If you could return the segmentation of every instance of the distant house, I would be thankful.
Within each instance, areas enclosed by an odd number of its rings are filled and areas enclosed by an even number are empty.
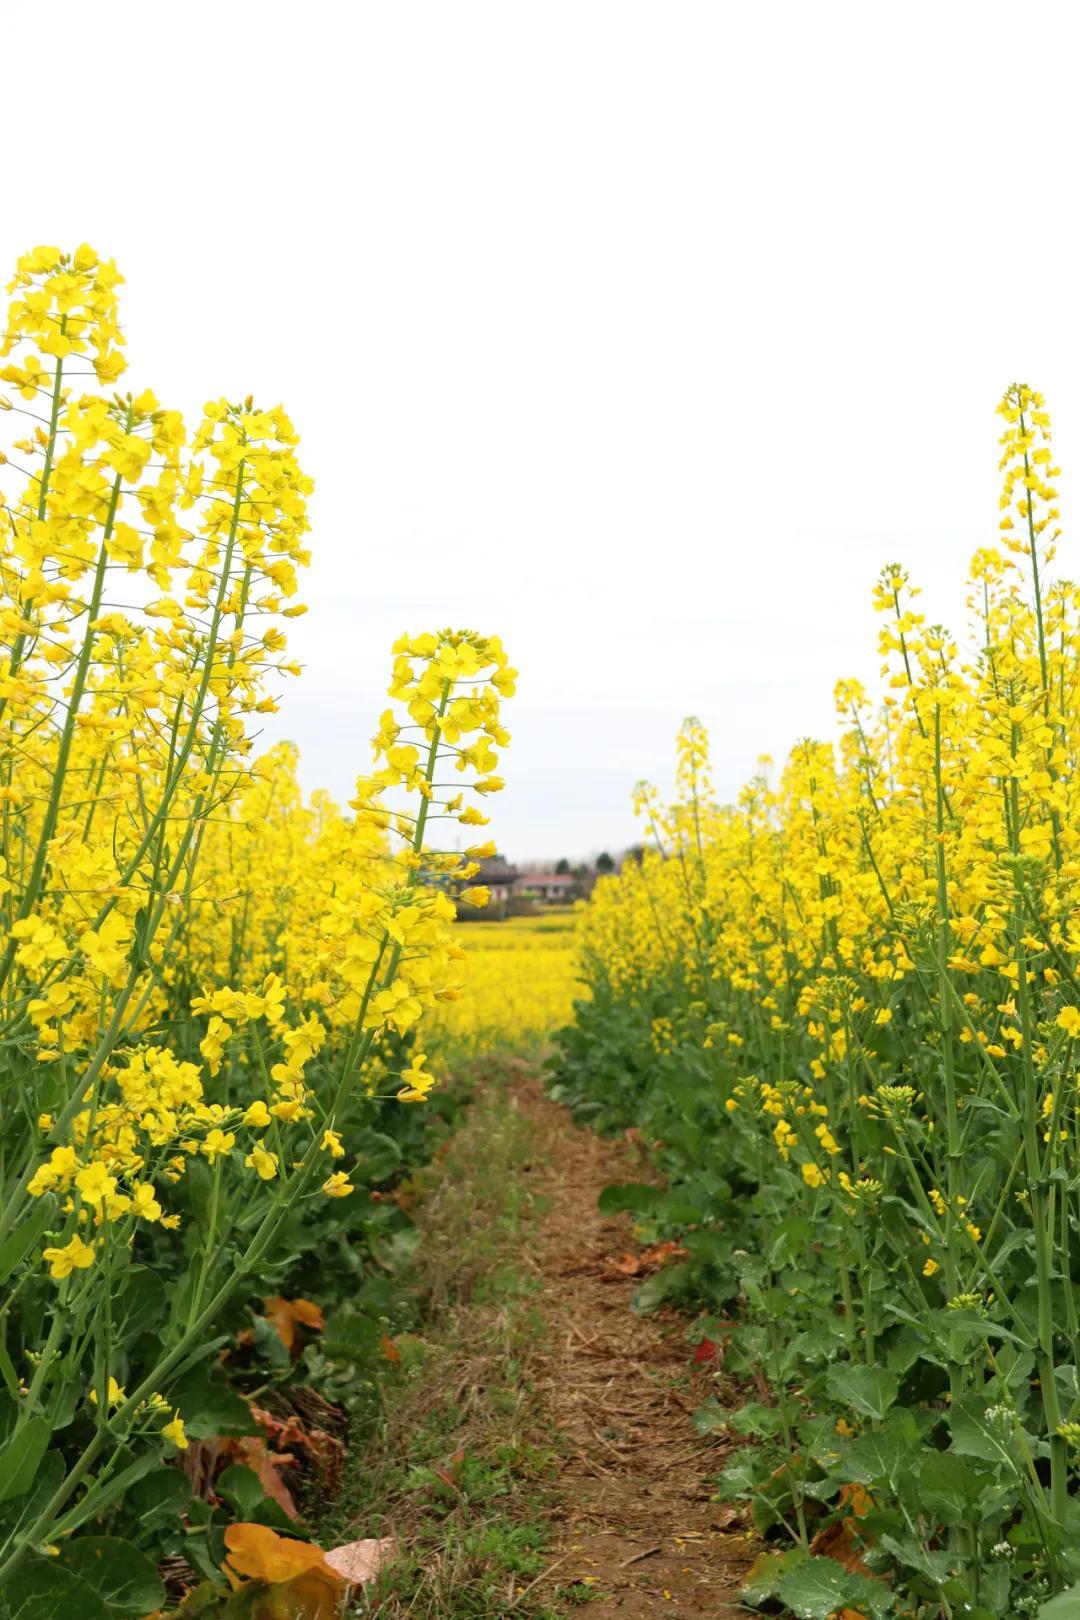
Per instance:
[[[580,881],[573,873],[539,872],[519,874],[514,886],[514,893],[520,897],[529,896],[546,905],[571,904],[580,894]]]
[[[480,862],[480,870],[473,881],[478,885],[486,887],[490,890],[492,904],[505,904],[512,898],[521,875],[518,869],[507,862],[502,856],[497,854]]]

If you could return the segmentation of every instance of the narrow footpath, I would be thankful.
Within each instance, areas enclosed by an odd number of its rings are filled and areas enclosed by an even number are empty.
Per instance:
[[[636,1249],[629,1215],[602,1216],[597,1205],[601,1190],[611,1182],[643,1179],[647,1173],[632,1145],[576,1127],[566,1109],[546,1099],[535,1073],[523,1065],[511,1094],[531,1128],[538,1150],[537,1177],[545,1206],[537,1246],[542,1288],[538,1302],[549,1329],[536,1369],[538,1402],[565,1443],[561,1474],[560,1544],[543,1584],[581,1593],[591,1620],[630,1620],[664,1614],[672,1620],[723,1620],[752,1613],[739,1603],[738,1591],[754,1554],[753,1542],[732,1509],[712,1499],[711,1483],[725,1462],[725,1442],[696,1434],[690,1416],[713,1389],[708,1373],[691,1367],[684,1321],[673,1315],[636,1316],[629,1306],[641,1278],[625,1275],[626,1259]]]

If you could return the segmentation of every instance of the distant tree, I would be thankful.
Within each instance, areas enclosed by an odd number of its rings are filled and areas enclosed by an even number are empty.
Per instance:
[[[595,862],[595,868],[598,873],[609,874],[615,870],[615,862],[612,856],[608,852],[604,851],[597,856]]]
[[[565,858],[561,858],[557,863],[554,870],[556,875],[566,875],[570,874],[571,869],[569,861]]]

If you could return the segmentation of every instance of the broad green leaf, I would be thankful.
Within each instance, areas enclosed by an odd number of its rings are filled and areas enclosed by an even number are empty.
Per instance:
[[[189,1437],[197,1439],[215,1437],[220,1435],[235,1436],[254,1435],[262,1433],[246,1401],[224,1384],[213,1379],[208,1368],[200,1366],[195,1368],[173,1388],[169,1399],[181,1411]]]
[[[815,1229],[802,1216],[790,1216],[781,1222],[774,1235],[769,1254],[771,1264],[778,1269],[800,1259],[815,1236]]]
[[[869,1487],[887,1484],[892,1488],[903,1474],[912,1467],[915,1444],[905,1440],[895,1432],[867,1433],[858,1437],[843,1453],[835,1471],[841,1472],[846,1480]]]
[[[753,1465],[748,1459],[735,1460],[722,1470],[718,1481],[724,1498],[740,1498],[752,1495],[760,1482]]]
[[[344,1307],[332,1313],[326,1323],[321,1342],[321,1349],[329,1359],[362,1362],[373,1356],[385,1330],[373,1316]]]
[[[289,1368],[291,1361],[289,1350],[279,1333],[264,1316],[255,1316],[252,1324],[253,1346],[256,1353],[267,1360],[272,1367],[283,1371]]]
[[[95,1590],[75,1571],[62,1567],[56,1559],[35,1557],[21,1566],[6,1584],[4,1595],[10,1620],[116,1620]]]
[[[942,1524],[955,1525],[970,1522],[972,1504],[980,1494],[990,1476],[986,1471],[975,1466],[970,1456],[961,1456],[952,1451],[946,1452],[924,1449],[918,1464],[918,1480],[916,1491],[919,1504],[928,1516]]]
[[[721,1406],[715,1397],[709,1397],[705,1403],[694,1411],[691,1419],[693,1426],[698,1433],[704,1435],[727,1429],[731,1415],[726,1407]]]
[[[1039,1608],[1037,1620],[1080,1620],[1080,1583],[1044,1602]]]
[[[882,1422],[895,1403],[899,1386],[897,1376],[883,1367],[845,1364],[831,1366],[826,1375],[826,1388],[838,1401],[863,1416]]]
[[[225,1469],[215,1483],[215,1491],[235,1509],[241,1520],[253,1520],[266,1495],[262,1484],[254,1469],[237,1463]]]
[[[166,1316],[167,1302],[165,1285],[159,1274],[146,1266],[134,1266],[127,1269],[122,1286],[113,1305],[113,1317],[118,1338],[129,1341],[141,1333],[157,1328]]]
[[[160,1525],[178,1519],[190,1502],[192,1491],[190,1481],[178,1466],[159,1465],[135,1484],[125,1498],[125,1522],[139,1539],[150,1534]]]
[[[679,1296],[685,1289],[690,1279],[690,1267],[685,1264],[669,1265],[650,1276],[635,1293],[631,1302],[633,1311],[641,1315],[648,1315],[668,1300]]]
[[[8,1441],[0,1452],[0,1503],[18,1496],[30,1489],[51,1437],[51,1425],[47,1419],[41,1416],[30,1419],[16,1437]]]
[[[391,1137],[373,1130],[365,1130],[357,1140],[355,1151],[365,1182],[376,1183],[385,1180],[398,1169],[402,1161],[402,1153],[399,1144]]]
[[[405,1227],[392,1233],[376,1245],[373,1240],[372,1248],[377,1260],[390,1273],[399,1272],[408,1264],[420,1242],[420,1230],[415,1227]]]
[[[806,1556],[799,1548],[793,1547],[781,1553],[766,1551],[759,1554],[747,1574],[742,1594],[745,1602],[756,1607],[775,1597],[778,1581],[785,1572],[801,1563]]]
[[[779,1407],[768,1407],[759,1402],[751,1401],[727,1413],[728,1424],[735,1432],[754,1438],[770,1437],[780,1432],[783,1426],[783,1413]]]
[[[797,1335],[793,1346],[802,1360],[807,1363],[819,1363],[830,1360],[842,1350],[847,1344],[846,1334],[838,1323],[826,1322]]]
[[[1028,1227],[1019,1227],[1008,1235],[994,1254],[991,1264],[994,1271],[999,1273],[1004,1260],[1019,1247],[1029,1251],[1034,1251],[1034,1231]]]
[[[0,1510],[0,1547],[7,1551],[35,1522],[60,1485],[66,1472],[64,1458],[58,1450],[48,1450],[38,1468],[33,1486],[28,1492],[7,1502]]]
[[[1033,1341],[1021,1337],[1001,1324],[980,1315],[975,1311],[959,1310],[941,1310],[935,1313],[938,1326],[945,1338],[954,1333],[970,1338],[1000,1339],[1024,1349],[1030,1348]]]
[[[995,1564],[983,1564],[980,1569],[979,1588],[980,1606],[988,1611],[995,1620],[1002,1620],[1010,1614],[1010,1570],[1007,1563],[999,1562]]]
[[[991,1406],[974,1396],[965,1396],[950,1410],[948,1418],[952,1437],[951,1449],[955,1454],[974,1457],[1005,1467],[1015,1474],[1020,1468],[1020,1451],[1014,1420],[1006,1414],[990,1416]],[[1034,1445],[1034,1437],[1026,1436],[1027,1444]]]
[[[165,1589],[155,1566],[145,1554],[129,1542],[111,1536],[94,1536],[74,1539],[62,1548],[57,1561],[62,1568],[80,1577],[107,1606],[116,1620],[132,1620],[161,1606],[165,1597]]]
[[[910,1535],[895,1536],[885,1533],[878,1537],[876,1545],[881,1551],[887,1553],[903,1567],[914,1569],[940,1588],[955,1573],[952,1559],[947,1552],[930,1550]]]
[[[799,1620],[828,1620],[843,1607],[860,1607],[876,1613],[885,1613],[891,1597],[887,1587],[849,1571],[829,1557],[809,1557],[782,1574],[776,1584],[777,1594]]]
[[[609,1215],[627,1211],[637,1214],[650,1214],[664,1196],[663,1189],[647,1184],[629,1182],[610,1184],[604,1187],[599,1196],[598,1207],[601,1214]]]

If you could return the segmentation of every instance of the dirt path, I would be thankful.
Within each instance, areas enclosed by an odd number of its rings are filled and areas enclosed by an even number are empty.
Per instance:
[[[623,1277],[611,1265],[634,1247],[629,1216],[604,1217],[597,1208],[598,1193],[611,1181],[642,1179],[642,1168],[626,1143],[609,1141],[575,1127],[566,1109],[545,1099],[536,1077],[525,1075],[515,1089],[519,1106],[530,1120],[550,1166],[542,1172],[548,1205],[541,1236],[542,1308],[550,1324],[549,1345],[541,1360],[539,1394],[552,1423],[569,1441],[570,1453],[559,1481],[566,1497],[558,1565],[544,1579],[549,1588],[581,1584],[598,1592],[585,1611],[592,1620],[666,1615],[672,1620],[724,1620],[751,1613],[738,1603],[739,1586],[754,1553],[751,1540],[725,1507],[711,1500],[710,1482],[724,1462],[724,1443],[697,1436],[689,1417],[712,1389],[706,1374],[691,1376],[687,1346],[679,1320],[634,1316],[629,1301],[640,1281]]]

